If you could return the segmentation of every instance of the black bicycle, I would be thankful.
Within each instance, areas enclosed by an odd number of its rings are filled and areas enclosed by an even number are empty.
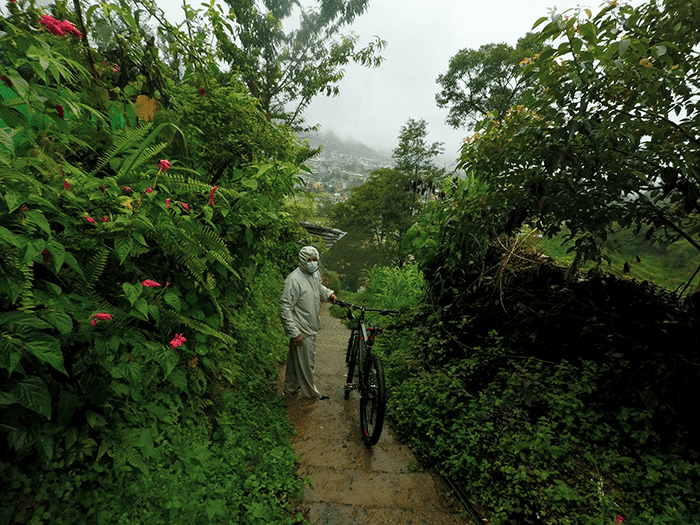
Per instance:
[[[365,322],[365,312],[378,312],[383,315],[400,313],[398,311],[367,308],[342,301],[337,299],[334,303],[348,309],[347,318],[355,322],[352,327],[346,354],[346,363],[348,371],[344,395],[347,400],[351,390],[360,390],[360,420],[362,440],[366,446],[371,446],[377,443],[383,428],[386,404],[385,378],[382,364],[379,358],[371,353],[375,335],[380,333],[382,329]],[[353,310],[360,310],[359,318],[355,317]],[[354,379],[357,371],[357,380]]]

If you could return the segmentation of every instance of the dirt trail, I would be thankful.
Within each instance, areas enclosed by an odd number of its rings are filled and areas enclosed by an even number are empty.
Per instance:
[[[303,500],[298,503],[298,509],[314,525],[366,525],[401,524],[428,525],[465,525],[474,523],[459,514],[460,506],[450,499],[448,486],[436,473],[418,468],[418,461],[406,446],[400,444],[394,432],[386,425],[377,446],[366,448],[360,439],[358,401],[358,393],[353,391],[347,401],[342,395],[346,371],[344,353],[349,333],[341,321],[330,316],[328,303],[323,303],[321,314],[321,328],[317,338],[316,385],[321,392],[331,397],[329,401],[314,401],[298,394],[284,398],[289,419],[299,433],[292,440],[296,452],[302,459],[299,469],[300,476],[313,479],[313,488],[307,486]],[[281,396],[284,373],[284,367],[277,382],[277,390]]]

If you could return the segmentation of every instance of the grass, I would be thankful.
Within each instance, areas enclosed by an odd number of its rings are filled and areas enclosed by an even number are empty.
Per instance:
[[[620,231],[606,242],[604,253],[611,259],[610,263],[603,262],[600,268],[621,277],[632,278],[642,281],[646,280],[673,291],[683,288],[700,264],[700,252],[685,240],[668,245],[652,244],[644,240],[642,234],[635,236],[631,231]],[[557,261],[566,264],[571,264],[574,258],[574,253],[566,253],[574,241],[564,244],[565,235],[559,235],[551,239],[539,238],[532,244]],[[700,285],[700,274],[694,277],[688,289],[691,291]],[[589,261],[584,265],[584,269],[592,269],[596,264]],[[629,272],[625,272],[625,263],[629,264]]]

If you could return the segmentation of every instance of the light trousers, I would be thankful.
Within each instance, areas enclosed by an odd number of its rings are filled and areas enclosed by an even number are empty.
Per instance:
[[[294,340],[290,339],[289,351],[287,360],[285,386],[284,389],[286,394],[291,394],[299,387],[301,387],[301,391],[304,396],[312,398],[320,398],[321,394],[316,387],[314,383],[315,351],[315,336],[308,336],[302,340],[302,344],[298,346],[294,345]]]

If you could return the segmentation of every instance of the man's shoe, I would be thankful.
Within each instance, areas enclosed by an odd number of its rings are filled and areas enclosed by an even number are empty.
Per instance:
[[[322,400],[328,400],[330,399],[329,396],[325,395],[322,395],[317,399]]]

